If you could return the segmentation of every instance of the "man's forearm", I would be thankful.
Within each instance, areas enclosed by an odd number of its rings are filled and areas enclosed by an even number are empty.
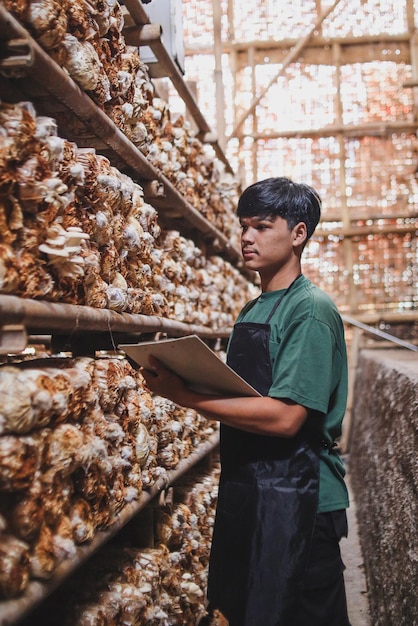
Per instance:
[[[183,406],[194,409],[208,419],[218,421],[225,425],[237,428],[256,434],[291,437],[297,433],[307,417],[307,412],[305,408],[294,403],[268,397],[222,397],[195,393],[186,388],[180,392],[175,402]]]
[[[194,409],[208,419],[218,421],[223,424],[244,430],[251,433],[284,437],[291,437],[296,434],[306,419],[308,412],[304,407],[289,400],[258,396],[259,397],[227,397],[196,393],[185,386],[184,381],[153,358],[151,365],[153,370],[141,369],[142,374],[150,390],[156,394],[165,397],[182,406]]]

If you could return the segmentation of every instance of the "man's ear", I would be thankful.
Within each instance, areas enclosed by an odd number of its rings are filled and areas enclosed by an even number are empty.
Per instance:
[[[307,239],[307,228],[305,223],[304,222],[300,222],[294,226],[292,233],[293,235],[293,244],[295,247],[300,246],[305,244]]]

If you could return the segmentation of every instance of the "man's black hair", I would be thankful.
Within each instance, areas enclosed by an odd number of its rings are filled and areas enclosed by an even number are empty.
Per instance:
[[[317,192],[311,187],[304,183],[296,183],[286,177],[273,177],[254,183],[244,190],[239,200],[236,212],[239,218],[250,217],[257,217],[261,219],[273,218],[279,216],[286,220],[290,231],[298,222],[305,222],[307,230],[307,240],[311,237],[319,221],[321,213],[321,200]]]

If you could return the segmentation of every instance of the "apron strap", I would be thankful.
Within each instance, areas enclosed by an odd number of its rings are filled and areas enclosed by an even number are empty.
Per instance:
[[[301,272],[292,282],[288,287],[281,297],[276,301],[272,309],[265,322],[267,324],[269,323],[272,317],[280,304],[282,300],[288,293],[297,280],[302,276]]]

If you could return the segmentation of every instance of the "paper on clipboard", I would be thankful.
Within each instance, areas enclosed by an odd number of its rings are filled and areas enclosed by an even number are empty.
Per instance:
[[[149,367],[148,357],[152,355],[158,359],[166,366],[186,381],[188,387],[198,392],[219,395],[250,396],[260,396],[258,392],[227,365],[196,335],[191,335],[185,337],[132,344],[119,344],[119,349],[123,350],[131,359],[143,367]]]

